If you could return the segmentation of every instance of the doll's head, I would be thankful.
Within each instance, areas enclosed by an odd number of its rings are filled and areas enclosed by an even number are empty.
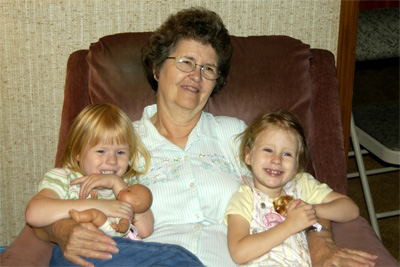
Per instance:
[[[82,173],[81,167],[79,161],[79,156],[84,154],[85,150],[89,149],[100,144],[107,144],[128,145],[129,149],[129,165],[123,177],[129,177],[141,174],[146,171],[149,166],[150,161],[150,157],[145,147],[142,143],[134,128],[130,119],[121,109],[114,105],[110,104],[94,104],[86,107],[81,111],[75,119],[68,134],[64,149],[60,161],[57,165],[60,167],[67,168]],[[142,171],[139,166],[139,156],[142,155],[145,162],[145,167]]]
[[[148,210],[150,207],[152,203],[152,194],[150,190],[150,189],[143,185],[139,184],[136,184],[120,191],[117,197],[117,199],[128,203],[132,206],[135,213],[142,213]]]
[[[288,195],[284,195],[286,196],[281,196],[274,200],[273,204],[274,206],[275,211],[281,215],[286,215],[287,211],[287,206],[292,199],[293,201],[293,197]]]

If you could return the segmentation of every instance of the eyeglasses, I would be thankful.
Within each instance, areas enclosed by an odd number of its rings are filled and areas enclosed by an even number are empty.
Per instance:
[[[198,65],[200,68],[202,77],[209,80],[215,80],[219,77],[220,73],[217,67],[210,65],[200,65],[196,63],[193,59],[186,57],[167,57],[167,59],[174,59],[176,68],[180,70],[181,71],[188,73],[193,72]]]

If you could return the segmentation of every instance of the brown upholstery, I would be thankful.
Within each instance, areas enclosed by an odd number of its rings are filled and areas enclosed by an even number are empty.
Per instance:
[[[210,99],[204,110],[217,115],[235,116],[249,123],[259,112],[284,108],[292,111],[300,118],[306,131],[306,136],[310,151],[311,159],[308,169],[319,180],[327,183],[338,192],[346,193],[347,187],[345,152],[343,142],[334,56],[328,50],[312,49],[298,40],[283,36],[261,36],[239,37],[232,36],[232,41],[234,49],[230,73],[226,85],[219,94]],[[89,50],[83,50],[72,53],[68,62],[64,102],[57,157],[59,159],[72,120],[86,105],[94,103],[113,103],[119,106],[134,120],[140,119],[144,106],[155,103],[155,93],[151,89],[142,71],[140,60],[140,50],[147,40],[150,33],[122,33],[101,38],[97,43],[92,44]],[[362,217],[355,221],[345,224],[334,224],[334,231],[338,245],[355,249],[361,249],[378,255],[377,266],[391,266],[399,264],[385,249],[368,224]],[[38,242],[33,236],[30,230],[27,226],[12,247],[3,253],[13,263],[17,262],[15,257],[22,250],[15,243],[27,242],[31,244]],[[43,250],[47,250],[40,262],[30,261],[29,257],[19,258],[19,265],[48,264],[48,248],[31,246],[33,251],[39,253]]]

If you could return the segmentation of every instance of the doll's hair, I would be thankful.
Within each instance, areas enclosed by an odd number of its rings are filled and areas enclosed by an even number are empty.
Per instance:
[[[133,126],[132,122],[125,112],[116,106],[111,104],[94,104],[86,107],[81,111],[75,119],[67,136],[66,143],[60,161],[59,165],[77,172],[82,172],[78,159],[78,155],[82,155],[87,150],[99,144],[118,144],[116,145],[127,144],[129,147],[129,164],[126,172],[122,178],[129,178],[133,176],[141,175],[147,171],[150,165],[150,156],[144,145],[141,141]],[[144,160],[144,166],[140,166],[140,154]]]
[[[307,165],[308,159],[308,150],[305,137],[303,128],[300,122],[294,114],[286,110],[281,110],[276,112],[267,112],[259,114],[251,123],[244,132],[238,135],[237,139],[241,140],[239,155],[242,162],[245,163],[246,152],[252,149],[255,142],[260,133],[269,127],[274,126],[284,130],[294,135],[297,140],[299,146],[297,156],[298,168],[297,173],[305,171]],[[252,170],[251,166],[246,164],[247,167],[251,172]]]

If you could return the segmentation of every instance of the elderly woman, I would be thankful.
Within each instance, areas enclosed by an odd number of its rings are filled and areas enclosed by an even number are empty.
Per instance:
[[[154,199],[152,209],[155,220],[154,233],[140,245],[157,244],[157,248],[153,252],[152,258],[157,260],[157,253],[167,244],[174,244],[185,248],[194,253],[206,266],[234,266],[227,247],[226,228],[223,223],[224,213],[229,200],[240,184],[240,176],[248,174],[238,161],[238,144],[234,142],[234,137],[246,129],[244,122],[234,118],[224,117],[217,117],[202,111],[209,98],[223,87],[228,74],[232,50],[229,34],[222,21],[216,13],[200,8],[183,10],[172,16],[153,34],[142,52],[142,58],[149,82],[158,95],[156,105],[146,107],[141,120],[133,123],[152,157],[152,166],[148,173],[139,178],[139,182],[146,185],[151,189]],[[107,259],[112,256],[112,261],[102,261],[106,265],[118,265],[127,262],[131,265],[137,265],[135,257],[146,250],[140,250],[134,242],[120,247],[121,239],[114,240],[98,232],[96,228],[89,224],[78,224],[67,219],[46,228],[48,237],[59,244],[65,257],[76,264],[91,266],[87,258]],[[367,253],[339,248],[335,245],[328,231],[310,233],[309,240],[312,262],[316,265],[328,264],[343,265],[373,265],[373,256]],[[56,250],[53,259],[62,253]],[[136,218],[144,221],[148,218]]]

